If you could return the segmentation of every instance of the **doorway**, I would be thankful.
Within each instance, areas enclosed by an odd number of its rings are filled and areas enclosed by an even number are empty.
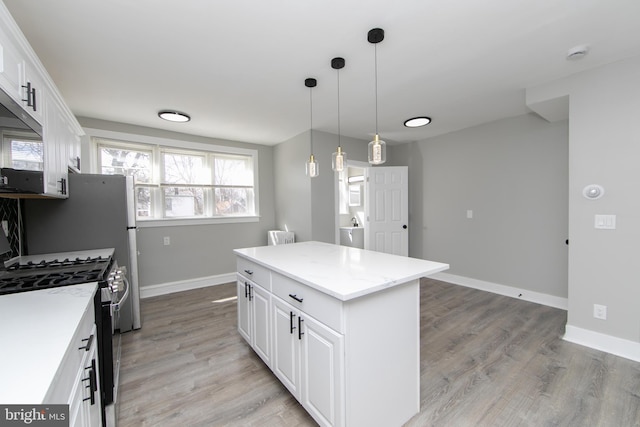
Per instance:
[[[408,257],[408,170],[407,166],[395,167],[370,167],[368,163],[350,161],[345,171],[337,174],[335,183],[336,229],[335,240],[337,244],[399,255]]]

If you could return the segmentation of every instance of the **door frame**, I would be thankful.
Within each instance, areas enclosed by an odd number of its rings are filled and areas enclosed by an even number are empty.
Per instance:
[[[335,214],[334,222],[335,226],[334,235],[335,244],[340,244],[340,210],[339,177],[339,173],[334,172],[334,216]],[[364,161],[359,161],[347,159],[347,167],[355,167],[365,169],[372,167],[368,162]],[[366,191],[363,192],[365,199],[367,196]]]

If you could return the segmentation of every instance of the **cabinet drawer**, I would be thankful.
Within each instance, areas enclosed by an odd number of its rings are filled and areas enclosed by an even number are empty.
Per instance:
[[[338,332],[344,333],[343,326],[343,313],[341,301],[287,277],[276,273],[272,273],[272,290],[273,294],[305,313],[313,317]]]
[[[248,260],[241,257],[237,257],[237,273],[249,279],[255,283],[270,291],[271,287],[270,273],[268,269]]]
[[[87,308],[66,352],[63,360],[57,372],[51,387],[48,391],[44,403],[58,403],[62,404],[67,403],[76,381],[77,372],[81,369],[85,356],[91,348],[97,346],[97,336],[93,302]]]

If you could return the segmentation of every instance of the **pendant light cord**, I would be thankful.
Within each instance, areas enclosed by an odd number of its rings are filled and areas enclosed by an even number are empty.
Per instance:
[[[341,147],[341,141],[340,120],[340,76],[339,78],[340,69],[337,69],[337,110],[338,118],[337,122],[338,126],[338,147]]]
[[[309,154],[313,155],[313,112],[312,93],[312,89],[310,86],[309,90],[310,102],[310,149],[311,153]]]
[[[378,43],[374,44],[374,59],[375,65],[374,69],[375,83],[375,132],[377,136],[378,134],[378,81],[377,58],[377,44]]]

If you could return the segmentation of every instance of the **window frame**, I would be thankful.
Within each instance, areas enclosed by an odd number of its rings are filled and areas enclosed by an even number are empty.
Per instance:
[[[85,132],[90,141],[90,172],[100,174],[99,151],[101,146],[119,147],[134,150],[151,151],[152,155],[151,176],[151,184],[138,184],[136,186],[153,188],[152,194],[156,192],[156,197],[152,197],[152,208],[156,213],[160,212],[163,217],[155,217],[147,219],[137,218],[137,225],[142,228],[153,227],[253,222],[259,221],[260,217],[259,209],[258,166],[258,151],[254,149],[209,144],[148,136],[85,128]],[[214,210],[204,212],[213,216],[208,216],[192,218],[186,217],[164,217],[164,198],[161,194],[163,187],[160,182],[162,174],[160,169],[162,165],[162,156],[164,151],[173,153],[196,154],[205,154],[212,160],[216,154],[223,155],[249,157],[252,165],[253,173],[253,191],[254,211],[253,215],[215,215]],[[210,188],[212,199],[216,188],[212,181],[211,185],[204,186]]]

